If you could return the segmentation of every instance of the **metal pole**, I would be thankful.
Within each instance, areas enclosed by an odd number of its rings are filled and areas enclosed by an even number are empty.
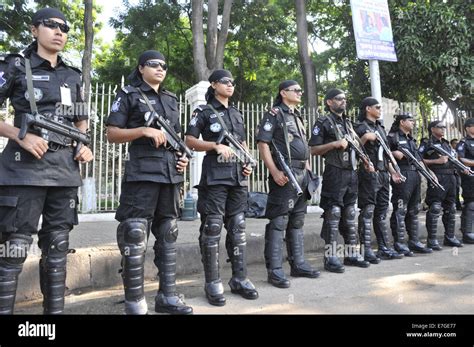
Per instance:
[[[371,91],[372,97],[376,98],[381,104],[382,102],[382,96],[380,78],[379,67],[378,60],[369,60],[369,66],[371,85]],[[383,119],[383,108],[382,111],[381,119]]]

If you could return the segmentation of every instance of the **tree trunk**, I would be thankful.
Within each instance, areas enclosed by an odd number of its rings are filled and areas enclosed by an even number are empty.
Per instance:
[[[299,58],[302,71],[305,91],[304,98],[306,108],[310,109],[313,108],[317,108],[317,94],[316,85],[315,68],[309,53],[308,40],[308,35],[305,4],[304,0],[295,0],[296,10],[297,33],[298,51]]]
[[[194,71],[196,75],[197,82],[207,80],[209,73],[207,67],[207,63],[205,53],[205,49],[203,27],[203,0],[192,0],[192,22],[193,44],[193,49]]]
[[[93,38],[94,34],[93,21],[93,17],[92,13],[93,9],[93,5],[92,0],[84,0],[85,9],[84,10],[84,23],[85,41],[84,52],[82,60],[82,77],[84,88],[84,97],[86,98],[85,102],[89,99],[91,82],[91,70],[92,60]]]
[[[233,0],[224,0],[221,27],[219,31],[217,26],[218,20],[218,0],[208,0],[208,7],[207,32],[207,45],[204,41],[203,22],[203,0],[192,0],[192,11],[191,15],[192,21],[193,45],[193,50],[194,70],[198,81],[207,80],[212,71],[223,68],[224,52],[225,46],[227,39],[230,21],[230,15]]]

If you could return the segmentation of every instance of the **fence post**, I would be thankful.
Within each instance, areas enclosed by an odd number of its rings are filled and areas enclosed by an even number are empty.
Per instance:
[[[205,95],[210,84],[209,82],[205,81],[201,81],[187,90],[186,90],[185,94],[185,98],[193,110],[199,106],[207,103],[205,97]],[[197,190],[193,187],[199,184],[199,182],[201,175],[201,171],[204,154],[203,152],[195,152],[195,156],[190,162],[190,185],[189,190],[194,198],[197,199]]]

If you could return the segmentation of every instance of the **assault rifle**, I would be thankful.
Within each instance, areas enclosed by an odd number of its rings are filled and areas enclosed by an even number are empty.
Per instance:
[[[83,144],[88,145],[91,141],[90,136],[82,132],[76,127],[61,123],[38,113],[32,114],[26,113],[22,115],[20,131],[18,135],[19,139],[23,140],[28,132],[28,130],[35,129],[40,130],[41,136],[44,140],[50,142],[50,138],[49,132],[58,134],[68,138],[76,142],[74,153],[75,157]],[[51,142],[61,145],[63,144],[53,141]]]
[[[378,141],[391,162],[394,169],[401,178],[401,181],[404,182],[406,181],[406,177],[401,174],[401,171],[399,166],[397,162],[384,140],[380,133],[377,130],[374,132],[376,136]]]
[[[167,143],[173,150],[184,154],[190,159],[194,157],[193,152],[187,147],[185,143],[175,131],[172,127],[169,122],[156,112],[149,112],[151,111],[145,113],[144,117],[145,119],[145,126],[149,127],[155,123],[164,133],[167,139]]]
[[[252,168],[257,167],[257,161],[246,149],[240,142],[236,140],[234,136],[226,129],[222,129],[219,137],[216,143],[221,144],[224,139],[227,140],[236,157],[244,166],[248,166]]]
[[[286,162],[284,157],[283,155],[278,149],[275,144],[273,140],[272,141],[273,147],[273,151],[280,167],[288,178],[295,190],[296,190],[297,196],[302,196],[303,192],[294,175],[293,172]]]
[[[458,169],[461,171],[467,171],[469,176],[474,176],[474,171],[467,166],[463,164],[463,163],[453,156],[447,151],[439,144],[433,144],[432,146],[437,153],[443,156],[447,156],[448,160]]]
[[[431,172],[427,170],[422,162],[418,161],[415,157],[408,149],[401,146],[398,146],[398,150],[403,153],[403,154],[407,159],[409,163],[415,166],[416,170],[422,174],[433,187],[438,188],[444,191],[445,191],[444,187],[438,182],[436,176],[434,176]]]

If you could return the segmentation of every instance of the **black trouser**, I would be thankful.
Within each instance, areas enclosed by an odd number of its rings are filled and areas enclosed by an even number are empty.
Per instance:
[[[147,235],[151,231],[155,237],[155,243],[153,248],[155,253],[154,263],[158,267],[160,283],[159,291],[168,296],[172,296],[176,295],[175,281],[176,273],[176,240],[178,235],[178,231],[176,221],[179,216],[180,183],[176,184],[171,184],[142,181],[136,182],[122,182],[122,193],[120,197],[120,204],[116,213],[116,220],[123,222],[127,220],[140,218],[146,219],[148,228]],[[140,300],[144,295],[143,285],[144,277],[144,264],[145,248],[142,253],[137,276],[140,277],[141,284],[137,294],[130,295],[135,300]],[[126,276],[128,269],[123,269],[122,275],[124,283],[126,300],[129,295],[127,291],[128,287],[127,283],[132,280]],[[129,263],[127,259],[123,259],[122,266],[127,266]],[[122,255],[126,258],[126,254]]]
[[[291,267],[296,267],[305,263],[304,258],[304,243],[303,228],[307,205],[307,201],[310,197],[307,188],[309,180],[309,176],[306,169],[292,168],[298,183],[303,191],[302,195],[298,197],[294,188],[290,182],[287,183],[283,186],[279,186],[274,180],[272,176],[268,177],[269,189],[269,193],[267,203],[265,216],[271,221],[266,225],[265,240],[265,247],[264,252],[266,263],[267,270],[281,269],[283,258],[283,240],[285,235],[288,253],[288,257]]]
[[[43,305],[45,314],[58,314],[63,312],[66,274],[66,259],[69,249],[69,233],[77,222],[77,187],[48,187],[26,186],[1,186],[0,191],[0,245],[12,244],[25,249],[32,243],[31,235],[38,233],[39,245],[42,252],[40,263],[40,286],[44,298]],[[24,253],[16,259],[12,255],[4,254],[0,259],[0,313],[13,313],[18,276],[21,272],[28,253]],[[39,232],[37,229],[40,216],[44,216]]]
[[[358,207],[363,208],[367,205],[375,205],[374,213],[374,217],[381,217],[385,218],[389,207],[390,174],[386,171],[379,171],[375,173],[369,173],[362,169],[360,169],[358,176],[359,183],[358,186]]]
[[[219,270],[219,243],[221,235],[222,226],[225,225],[227,231],[226,238],[226,249],[232,265],[233,275],[236,279],[243,280],[246,275],[246,258],[245,221],[244,213],[247,209],[247,187],[243,186],[219,185],[211,185],[207,186],[201,185],[198,191],[198,210],[201,215],[201,223],[199,239],[205,275],[206,287],[212,295],[222,294],[223,290]],[[234,255],[236,247],[240,250]]]
[[[320,206],[325,210],[329,209],[334,205],[339,206],[342,208],[356,203],[358,194],[358,176],[357,172],[353,170],[341,169],[331,165],[326,165],[323,175]]]
[[[437,221],[441,212],[441,207],[443,210],[443,215],[442,219],[445,227],[445,234],[450,238],[454,237],[455,227],[456,199],[457,179],[454,173],[439,173],[435,171],[438,181],[443,186],[444,191],[438,188],[435,188],[430,185],[428,185],[425,201],[429,208],[426,215],[426,223],[428,234],[428,238],[434,240],[436,239]]]
[[[402,175],[406,176],[406,181],[398,184],[391,182],[392,188],[392,197],[391,199],[393,210],[390,220],[390,224],[395,242],[403,243],[406,230],[411,238],[418,238],[418,233],[417,216],[419,211],[420,199],[420,189],[421,179],[419,173],[413,170],[403,170]]]

